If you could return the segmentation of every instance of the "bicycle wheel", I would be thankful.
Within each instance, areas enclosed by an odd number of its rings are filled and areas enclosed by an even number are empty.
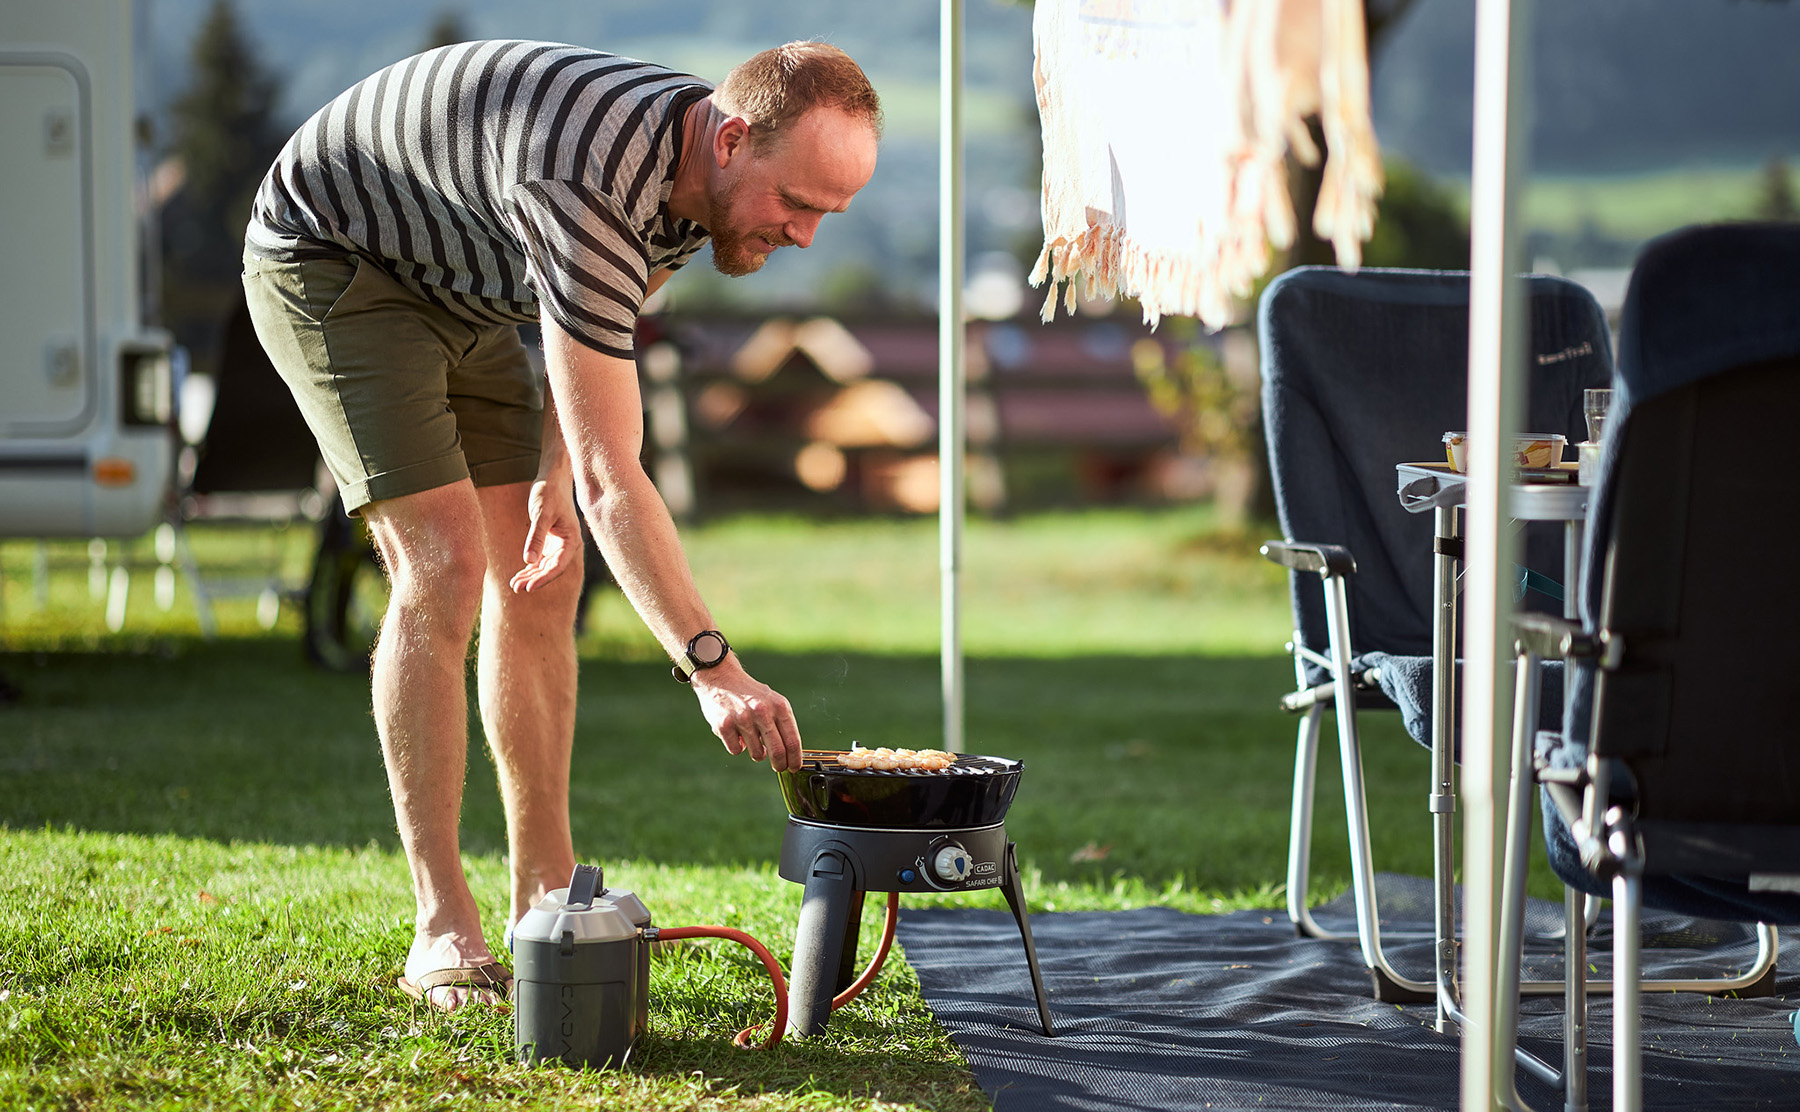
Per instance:
[[[388,601],[388,583],[383,567],[360,519],[352,519],[341,511],[322,522],[319,547],[306,594],[304,646],[308,659],[325,670],[346,673],[367,673],[378,629]]]

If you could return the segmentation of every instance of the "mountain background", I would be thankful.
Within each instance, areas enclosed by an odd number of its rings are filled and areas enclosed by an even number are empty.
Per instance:
[[[714,80],[749,53],[794,38],[825,38],[857,56],[884,97],[889,124],[876,177],[848,214],[830,219],[813,249],[780,253],[755,282],[729,283],[699,266],[670,287],[674,295],[757,311],[854,296],[898,308],[928,308],[935,298],[937,221],[938,5],[928,0],[873,3],[836,0],[516,0],[446,4],[430,0],[236,0],[237,13],[262,65],[277,81],[276,117],[289,131],[348,84],[425,46],[433,25],[448,18],[469,37],[521,37],[573,42],[652,60]],[[1800,4],[1747,0],[1554,0],[1536,5],[1532,187],[1525,203],[1535,253],[1563,268],[1624,264],[1644,237],[1684,222],[1750,215],[1771,163],[1800,153]],[[969,0],[966,9],[965,113],[971,266],[1018,279],[1041,243],[1036,199],[1039,140],[1031,79],[1030,4]],[[1384,155],[1409,163],[1454,196],[1466,195],[1471,133],[1474,4],[1468,0],[1413,0],[1374,58],[1373,106]],[[167,141],[169,106],[188,84],[192,43],[212,0],[140,0],[145,56],[142,96],[158,138]],[[1176,143],[1184,116],[1209,110],[1199,103],[1160,106]]]

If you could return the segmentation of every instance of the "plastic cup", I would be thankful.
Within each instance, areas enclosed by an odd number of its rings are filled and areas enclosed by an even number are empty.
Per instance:
[[[1588,441],[1597,443],[1602,439],[1607,414],[1611,403],[1612,391],[1607,388],[1590,388],[1584,390],[1584,412],[1588,433]]]

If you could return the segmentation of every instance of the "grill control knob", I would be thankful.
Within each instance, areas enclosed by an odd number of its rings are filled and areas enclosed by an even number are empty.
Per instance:
[[[953,843],[944,846],[935,853],[932,863],[932,871],[941,880],[947,883],[960,883],[966,879],[970,870],[970,861],[966,851],[960,846]]]

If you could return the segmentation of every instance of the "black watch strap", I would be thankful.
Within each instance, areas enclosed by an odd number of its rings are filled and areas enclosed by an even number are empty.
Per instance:
[[[730,644],[719,630],[706,630],[697,634],[687,642],[682,655],[675,660],[672,673],[675,679],[683,683],[690,683],[695,672],[720,665],[731,652]]]

